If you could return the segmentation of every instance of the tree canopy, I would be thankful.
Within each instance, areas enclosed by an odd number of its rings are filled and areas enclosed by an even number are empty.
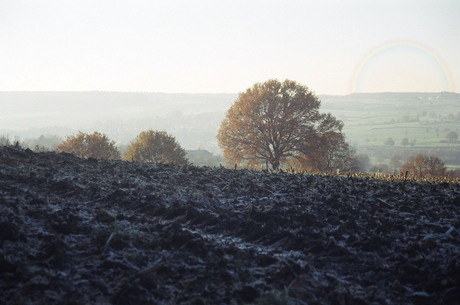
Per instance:
[[[130,161],[143,162],[168,163],[175,163],[180,165],[184,165],[188,163],[185,151],[176,140],[175,138],[164,131],[158,131],[148,130],[140,133],[127,149],[124,155],[124,160]]]
[[[120,153],[115,145],[115,142],[110,140],[107,135],[95,131],[92,135],[80,132],[75,135],[68,136],[65,141],[58,145],[56,152],[66,152],[73,153],[77,155],[82,158],[111,159],[120,159],[121,157]]]
[[[390,146],[394,146],[395,144],[394,140],[390,137],[389,137],[385,140],[384,144]]]
[[[432,155],[433,156],[428,156],[421,154],[417,154],[419,155],[409,157],[407,162],[403,165],[400,171],[403,175],[407,172],[410,177],[424,178],[441,177],[446,175],[446,168],[444,163],[439,157]]]
[[[274,170],[283,165],[295,166],[303,169],[328,171],[343,168],[350,159],[351,151],[345,141],[342,131],[343,123],[329,114],[323,114],[319,113],[320,101],[307,87],[289,79],[282,82],[274,79],[261,83],[257,83],[241,94],[227,112],[226,117],[222,122],[217,137],[219,146],[222,148],[224,157],[228,162],[237,163],[244,163],[248,165],[262,165],[268,162]]]

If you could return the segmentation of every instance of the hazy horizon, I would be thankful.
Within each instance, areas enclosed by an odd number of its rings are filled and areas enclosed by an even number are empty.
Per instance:
[[[172,92],[150,91],[122,91],[112,90],[108,91],[104,90],[74,90],[76,91],[68,90],[0,90],[0,93],[100,93],[141,94],[153,94],[176,95],[237,95],[245,91],[244,90],[237,92]],[[460,94],[460,92],[442,91],[373,91],[365,92],[353,92],[345,94],[327,94],[329,93],[319,94],[315,93],[315,95],[320,96],[344,96],[356,94],[389,94],[393,93],[398,94],[415,94],[419,93],[426,94],[447,93]]]
[[[0,91],[117,92],[200,93],[240,93],[258,82],[274,78],[282,80],[291,79],[307,86],[318,95],[346,95],[357,92],[458,92],[460,76],[460,2],[453,0],[427,1],[412,0],[366,1],[362,0],[290,1],[273,0],[233,1],[178,0],[160,1],[135,0],[131,1],[87,0],[52,1],[0,0]]]
[[[425,1],[415,0],[368,1],[364,0],[240,0],[230,1],[184,0],[98,0],[42,0],[0,0],[0,132],[19,135],[23,139],[49,133],[64,136],[79,130],[84,132],[101,131],[119,143],[127,144],[143,129],[162,129],[175,136],[184,147],[191,149],[201,148],[220,153],[215,136],[226,111],[240,93],[258,83],[273,79],[290,79],[306,86],[322,100],[324,106],[332,106],[335,99],[344,104],[331,112],[345,122],[345,132],[356,145],[361,133],[354,133],[353,125],[367,117],[360,107],[365,100],[378,108],[382,97],[354,99],[352,94],[419,93],[432,94],[433,101],[444,93],[460,93],[460,0]],[[447,126],[439,122],[450,113],[459,113],[456,96],[449,99],[449,110],[434,110],[439,118],[425,117],[428,123],[455,130],[455,123]],[[440,141],[435,133],[424,139],[424,135],[418,133],[419,143]],[[420,111],[417,102],[402,114],[410,117]],[[387,123],[388,113],[376,111],[376,121]],[[378,135],[366,135],[371,144],[382,142]],[[398,108],[391,118],[396,122],[401,119]],[[7,94],[26,93],[13,98]],[[392,124],[384,124],[378,128],[390,128]],[[436,108],[426,105],[427,112]],[[64,93],[75,93],[62,98]]]
[[[37,138],[42,135],[55,135],[63,137],[80,132],[91,132],[97,131],[105,133],[119,144],[128,144],[139,132],[150,129],[164,130],[173,135],[188,149],[202,148],[218,154],[220,153],[215,136],[227,110],[239,95],[235,93],[202,93],[198,94],[176,93],[144,93],[87,91],[83,92],[0,92],[0,133],[18,136],[22,139]],[[408,115],[413,117],[424,110],[426,114],[434,111],[439,115],[460,114],[460,94],[444,92],[410,92],[398,93],[385,92],[381,93],[356,93],[349,95],[317,95],[321,101],[320,112],[330,112],[345,123],[345,134],[351,139],[356,136],[349,132],[358,122],[360,116],[364,121],[368,117],[367,112],[380,113],[382,118],[377,121],[387,120],[389,114],[394,120]],[[446,128],[445,124],[440,124],[437,128]],[[389,133],[392,126],[386,125]]]

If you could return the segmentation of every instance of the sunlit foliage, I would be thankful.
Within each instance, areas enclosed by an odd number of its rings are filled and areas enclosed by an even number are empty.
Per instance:
[[[73,153],[82,158],[108,159],[112,159],[116,160],[122,158],[118,150],[115,145],[115,142],[110,140],[107,135],[95,131],[92,135],[79,132],[77,135],[68,136],[66,140],[57,147],[57,152],[66,152]]]
[[[180,145],[173,136],[168,134],[164,131],[158,131],[148,130],[140,133],[134,141],[129,146],[124,155],[124,160],[130,161],[141,162],[170,163],[175,163],[181,165],[187,164],[186,154],[184,149]]]
[[[427,156],[422,154],[418,154],[418,155],[410,157],[406,163],[402,166],[401,170],[402,174],[407,172],[409,177],[423,178],[427,178],[440,177],[446,176],[446,168],[444,163],[439,157],[435,156]]]
[[[217,137],[219,146],[223,149],[224,158],[230,163],[242,163],[248,166],[259,166],[270,165],[272,169],[276,170],[283,166],[292,166],[302,170],[310,170],[329,171],[347,167],[351,159],[351,151],[342,134],[343,123],[329,114],[323,114],[319,113],[320,101],[307,87],[290,80],[286,80],[282,83],[277,80],[269,80],[263,83],[257,83],[240,95],[227,112],[226,117],[221,124]]]

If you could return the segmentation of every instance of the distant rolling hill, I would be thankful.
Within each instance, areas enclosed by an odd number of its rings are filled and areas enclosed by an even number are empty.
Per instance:
[[[239,95],[235,94],[176,94],[131,92],[0,92],[0,134],[23,138],[38,137],[42,134],[55,134],[63,137],[77,131],[90,132],[96,130],[104,132],[120,144],[128,144],[141,130],[152,129],[165,130],[175,136],[186,149],[205,149],[215,154],[220,153],[215,136],[226,111]],[[374,155],[374,148],[383,151],[390,149],[384,143],[390,136],[396,144],[391,150],[379,159],[387,160],[396,148],[417,148],[427,151],[439,149],[460,149],[458,144],[444,143],[446,134],[450,131],[460,132],[460,94],[444,92],[426,93],[413,92],[403,93],[382,92],[384,93],[355,93],[343,96],[324,95],[318,96],[322,102],[321,111],[331,113],[345,123],[344,130],[349,141],[361,152]],[[405,137],[409,140],[410,146],[404,147],[400,144]]]

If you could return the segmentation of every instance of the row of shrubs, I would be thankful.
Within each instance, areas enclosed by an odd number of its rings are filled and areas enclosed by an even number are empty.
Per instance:
[[[163,131],[148,130],[140,133],[128,147],[122,156],[117,147],[115,142],[109,139],[106,134],[97,132],[90,134],[79,132],[78,134],[69,136],[61,143],[57,147],[56,152],[63,152],[72,153],[82,158],[88,158],[131,161],[138,162],[175,163],[180,165],[184,165],[188,163],[185,150],[180,145],[173,136]],[[414,157],[410,157],[408,161],[402,166],[399,175],[376,175],[387,180],[395,180],[411,178],[424,179],[445,179],[449,180],[460,177],[460,171],[447,171],[442,160],[435,156],[427,156],[420,154]],[[18,138],[11,142],[8,137],[0,136],[0,146],[21,146]],[[36,147],[36,151],[47,150]],[[360,173],[352,176],[364,175]]]
[[[141,162],[175,163],[180,165],[184,165],[188,163],[185,151],[172,135],[168,134],[164,131],[147,130],[140,133],[130,144],[122,156],[116,145],[115,141],[109,139],[107,135],[103,133],[97,132],[90,134],[80,132],[74,135],[69,136],[61,143],[56,147],[56,152],[63,152],[72,153],[82,158],[89,158],[113,160],[122,160]],[[17,138],[13,141],[3,135],[0,139],[0,146],[20,146],[21,144]],[[42,147],[36,146],[34,151],[47,151]]]

